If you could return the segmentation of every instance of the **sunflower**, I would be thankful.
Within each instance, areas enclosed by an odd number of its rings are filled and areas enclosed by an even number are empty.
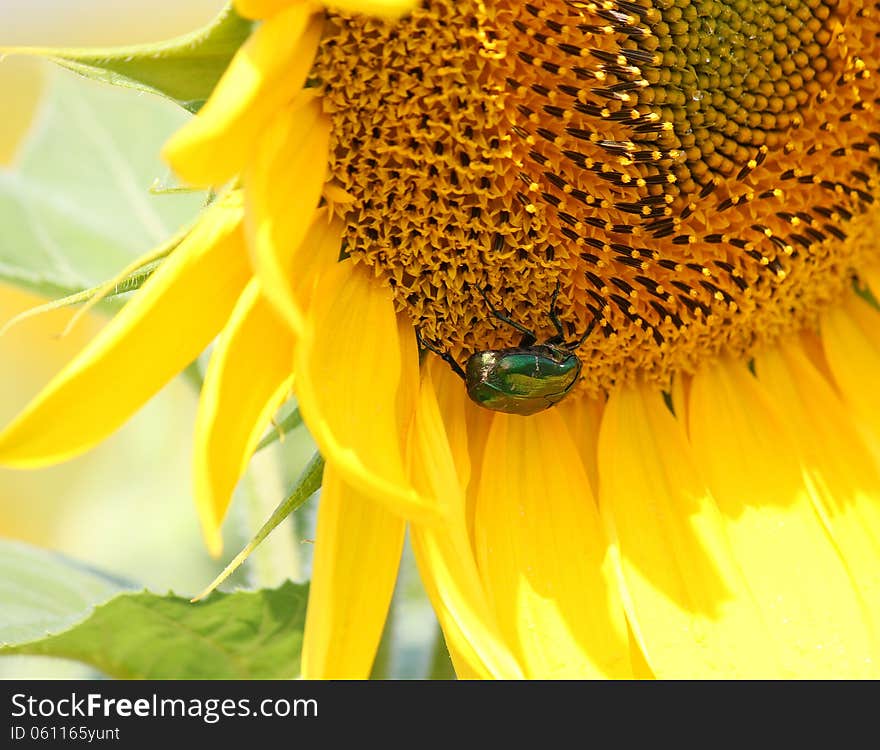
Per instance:
[[[367,677],[380,637],[408,527],[420,571],[459,677],[876,677],[880,602],[880,318],[876,304],[880,133],[874,78],[880,62],[878,10],[857,0],[549,0],[539,3],[486,0],[369,1],[237,0],[238,13],[260,21],[202,110],[168,144],[165,156],[182,179],[196,186],[228,187],[120,314],[0,436],[0,462],[33,467],[75,455],[104,438],[219,334],[208,368],[196,425],[196,500],[208,544],[215,551],[230,496],[272,414],[292,391],[326,461],[303,655],[304,677]]]

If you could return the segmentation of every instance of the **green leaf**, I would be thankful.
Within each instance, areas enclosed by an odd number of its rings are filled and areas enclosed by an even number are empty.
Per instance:
[[[40,655],[73,659],[91,665],[109,676],[122,679],[284,679],[298,676],[308,586],[287,581],[277,589],[214,594],[206,601],[194,604],[188,600],[171,594],[163,596],[146,592],[120,594],[99,607],[84,621],[64,632],[27,643],[0,648],[0,655]]]
[[[14,171],[0,171],[0,279],[52,298],[76,294],[117,275],[136,258],[167,241],[182,226],[192,221],[207,197],[202,193],[151,195],[150,186],[170,173],[158,156],[162,143],[188,119],[183,111],[164,100],[123,89],[102,86],[62,71],[54,71],[41,115]]]
[[[193,32],[164,42],[121,47],[76,49],[70,48],[9,48],[2,50],[9,54],[24,54],[44,57],[85,77],[166,97],[193,113],[198,111],[210,94],[235,53],[251,32],[253,23],[237,15],[229,4],[208,26]]]
[[[63,556],[16,542],[2,540],[0,547],[0,644],[15,644],[40,638],[51,632],[58,632],[83,619],[96,604],[103,602],[128,587],[124,582],[101,573]]]

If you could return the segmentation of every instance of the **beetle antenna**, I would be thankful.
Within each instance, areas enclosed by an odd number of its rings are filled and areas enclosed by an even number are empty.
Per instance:
[[[430,351],[438,356],[442,359],[449,365],[453,372],[466,382],[467,379],[464,371],[455,359],[447,351],[442,351],[435,345],[426,340],[422,335],[420,330],[417,327],[416,332],[417,341],[420,348]]]

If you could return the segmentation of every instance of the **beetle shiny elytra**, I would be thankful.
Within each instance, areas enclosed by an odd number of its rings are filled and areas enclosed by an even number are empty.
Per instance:
[[[544,345],[481,351],[470,356],[465,367],[465,380],[468,396],[476,403],[488,409],[523,416],[528,416],[544,410],[558,403],[572,390],[580,375],[581,363],[576,355],[566,350]]]
[[[588,337],[597,321],[592,321],[586,332],[576,343],[565,344],[563,328],[555,309],[559,288],[558,283],[551,301],[550,316],[558,335],[539,345],[535,333],[501,313],[493,306],[481,289],[481,294],[495,317],[523,333],[524,337],[519,347],[479,351],[470,355],[463,370],[449,353],[439,351],[433,346],[422,341],[422,345],[442,357],[464,381],[469,398],[483,408],[521,416],[529,416],[551,407],[566,397],[578,381],[582,366],[581,361],[574,352]]]

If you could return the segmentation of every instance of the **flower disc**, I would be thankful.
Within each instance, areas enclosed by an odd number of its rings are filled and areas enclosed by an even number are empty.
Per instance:
[[[880,135],[872,79],[880,52],[875,9],[850,0],[636,0],[517,2],[502,0],[427,0],[410,16],[397,22],[333,15],[314,72],[333,122],[330,174],[349,197],[336,206],[346,223],[347,250],[393,288],[398,306],[407,310],[425,339],[462,362],[472,352],[516,344],[521,334],[494,318],[484,298],[522,325],[551,337],[550,300],[559,281],[559,314],[573,342],[595,325],[579,350],[587,393],[598,394],[617,382],[643,377],[661,384],[723,351],[747,357],[760,345],[809,326],[872,258]]]

